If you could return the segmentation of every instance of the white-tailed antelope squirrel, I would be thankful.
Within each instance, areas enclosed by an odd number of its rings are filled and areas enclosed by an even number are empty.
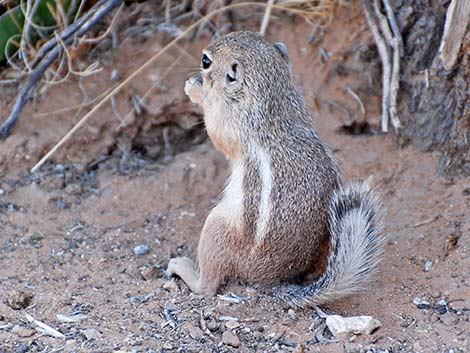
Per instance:
[[[381,257],[384,237],[380,234],[382,229],[382,219],[378,197],[365,183],[344,184],[336,161],[330,150],[318,137],[304,99],[294,82],[286,47],[281,43],[272,44],[255,32],[235,32],[214,41],[203,51],[200,73],[186,81],[185,91],[192,101],[202,106],[208,134],[214,145],[231,160],[231,174],[221,200],[208,216],[201,234],[198,248],[197,265],[189,258],[174,258],[170,260],[166,273],[181,277],[193,292],[210,296],[215,294],[224,280],[237,279],[270,287],[271,293],[290,304],[304,307],[331,301],[359,290],[374,270]],[[298,282],[317,271],[322,271],[317,279],[308,284]]]

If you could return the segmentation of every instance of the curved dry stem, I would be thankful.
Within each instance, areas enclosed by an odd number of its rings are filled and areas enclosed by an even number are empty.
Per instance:
[[[9,117],[4,121],[0,127],[0,138],[7,138],[10,134],[11,130],[17,121],[23,108],[29,99],[28,95],[30,91],[34,89],[51,64],[59,57],[61,47],[57,45],[55,38],[49,41],[41,48],[40,52],[45,46],[51,50],[44,49],[44,56],[40,59],[36,66],[32,63],[34,69],[29,75],[25,83],[21,89],[18,95]],[[97,22],[107,14],[115,7],[121,4],[123,0],[99,0],[95,7],[96,11],[89,11],[90,17],[85,16],[75,23],[67,28],[62,32],[61,37],[64,42],[68,43],[73,41],[72,35],[82,36],[85,33]]]
[[[263,3],[251,2],[245,2],[228,5],[215,10],[207,14],[192,24],[178,37],[172,40],[157,53],[149,59],[140,67],[130,75],[107,95],[86,114],[82,118],[66,135],[61,138],[31,170],[32,173],[36,172],[51,156],[69,140],[74,133],[78,130],[106,103],[115,95],[125,87],[141,73],[151,65],[173,46],[188,35],[192,31],[198,27],[202,22],[224,11],[245,7],[258,7],[265,8],[267,5]],[[285,11],[304,16],[311,16],[313,12],[300,9],[288,8],[281,5],[272,5],[273,9]]]

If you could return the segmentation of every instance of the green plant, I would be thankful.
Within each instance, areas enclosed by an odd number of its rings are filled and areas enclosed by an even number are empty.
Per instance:
[[[32,45],[40,39],[49,37],[56,28],[69,22],[75,15],[81,0],[23,0],[15,6],[9,9],[0,16],[0,62],[12,56],[18,49],[22,41],[26,41]],[[24,20],[29,17],[29,21]]]

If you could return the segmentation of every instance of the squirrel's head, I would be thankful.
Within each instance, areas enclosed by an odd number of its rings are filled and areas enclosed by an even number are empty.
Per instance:
[[[202,52],[200,73],[186,82],[185,91],[192,101],[202,106],[205,116],[205,122],[209,135],[215,144],[216,139],[228,140],[232,134],[233,139],[237,139],[235,135],[243,133],[242,130],[250,121],[243,121],[263,110],[266,115],[266,110],[276,106],[273,101],[285,95],[292,85],[291,68],[285,45],[281,43],[273,44],[264,39],[260,34],[252,32],[233,32],[211,42]]]
[[[248,103],[251,110],[253,104],[252,99],[259,101],[270,95],[282,93],[269,90],[278,90],[291,80],[291,71],[286,46],[282,43],[271,44],[258,33],[245,31],[243,32],[234,32],[213,41],[203,50],[201,58],[201,75],[204,98],[211,101],[206,103],[226,104],[232,111],[237,103]]]

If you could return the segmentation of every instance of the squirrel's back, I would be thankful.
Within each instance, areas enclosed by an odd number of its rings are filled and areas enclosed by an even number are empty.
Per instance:
[[[272,44],[258,34],[250,32],[235,32],[214,41],[203,52],[201,74],[188,80],[185,89],[190,98],[204,108],[204,118],[208,134],[215,146],[229,157],[232,163],[232,173],[221,201],[208,217],[199,248],[199,260],[218,256],[227,267],[221,278],[236,277],[255,282],[272,283],[283,281],[294,282],[324,267],[323,275],[310,285],[301,287],[290,285],[276,288],[278,295],[291,303],[301,305],[318,303],[351,292],[367,279],[380,258],[380,250],[382,246],[380,206],[375,193],[364,185],[354,184],[344,185],[337,163],[332,153],[317,135],[303,96],[295,84],[285,46],[281,43]],[[220,245],[219,250],[209,248]],[[323,258],[328,259],[325,267]]]

